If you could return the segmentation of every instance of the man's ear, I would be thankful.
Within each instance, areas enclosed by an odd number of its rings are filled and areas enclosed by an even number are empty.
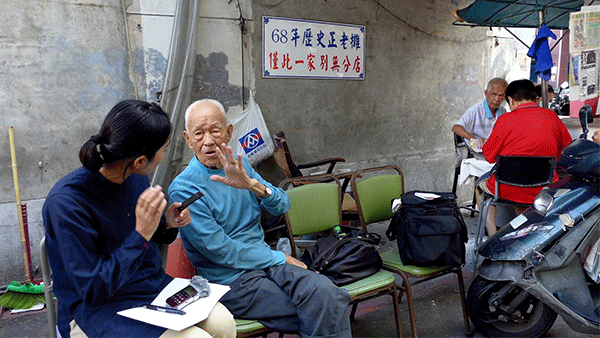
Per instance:
[[[510,110],[512,111],[514,107],[513,108],[514,99],[511,97],[507,97],[506,99],[508,103]]]
[[[184,139],[186,142],[189,148],[193,149],[193,146],[190,141],[189,137],[189,133],[184,128],[183,133],[183,135]]]
[[[231,125],[230,123],[229,126],[228,124],[226,128],[227,136],[227,142],[225,143],[229,143],[232,137],[233,127],[232,123]]]

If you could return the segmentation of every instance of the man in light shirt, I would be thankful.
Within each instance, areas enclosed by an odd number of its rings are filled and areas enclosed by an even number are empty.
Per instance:
[[[493,78],[488,82],[486,90],[484,91],[485,99],[469,108],[457,122],[452,126],[452,131],[463,138],[468,144],[472,143],[480,145],[476,148],[480,148],[485,142],[491,133],[494,125],[498,117],[507,111],[501,105],[505,98],[505,92],[508,82],[502,78]]]

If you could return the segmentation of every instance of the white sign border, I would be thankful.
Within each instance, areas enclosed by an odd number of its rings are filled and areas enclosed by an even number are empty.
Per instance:
[[[328,22],[312,20],[288,18],[269,16],[262,16],[262,23],[262,77],[268,79],[284,78],[293,79],[316,79],[337,80],[335,79],[344,80],[365,80],[366,66],[365,54],[366,48],[366,27],[362,25]],[[341,26],[345,27],[358,28],[363,34],[361,41],[363,51],[361,68],[362,66],[362,72],[356,76],[327,76],[281,75],[276,75],[268,74],[266,67],[266,61],[267,59],[265,53],[266,44],[265,33],[265,24],[272,19],[286,21],[291,21],[307,23],[312,23],[324,25]]]

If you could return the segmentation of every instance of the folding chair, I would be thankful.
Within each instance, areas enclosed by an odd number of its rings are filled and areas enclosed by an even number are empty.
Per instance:
[[[358,170],[354,173],[350,183],[354,194],[362,228],[367,232],[367,224],[391,219],[393,215],[391,207],[391,200],[401,198],[404,191],[404,181],[402,172],[398,166],[389,165]],[[381,253],[384,269],[399,275],[403,281],[399,291],[398,300],[401,300],[403,291],[406,295],[410,320],[412,337],[417,337],[416,319],[413,300],[412,287],[423,282],[452,273],[457,275],[465,329],[467,335],[471,333],[469,321],[466,310],[465,297],[465,290],[461,266],[442,266],[420,267],[403,264],[397,248]]]
[[[467,158],[474,158],[474,153],[465,143],[463,138],[453,132],[456,157],[455,166],[455,172],[453,182],[452,193],[456,194],[458,186],[458,179],[461,172],[461,167],[463,160],[463,155],[461,149],[466,149],[467,153]],[[474,217],[474,214],[479,211],[476,208],[476,200],[475,187],[473,191],[472,203],[459,207],[465,209],[471,211],[471,217]]]
[[[46,303],[46,311],[48,330],[51,338],[55,338],[59,335],[57,325],[56,327],[57,319],[58,299],[54,297],[53,290],[53,284],[51,276],[51,269],[48,258],[45,241],[45,235],[40,242],[40,250],[41,264],[44,287],[44,292]]]
[[[285,214],[285,218],[292,250],[292,256],[297,257],[295,237],[317,233],[329,230],[340,224],[342,219],[341,206],[341,186],[339,180],[333,175],[325,174],[284,180],[278,185],[285,190],[290,186],[294,186],[286,192],[290,199],[291,206],[289,211]],[[357,307],[360,302],[384,295],[392,295],[397,336],[400,337],[402,333],[399,313],[396,284],[394,275],[388,271],[380,270],[375,274],[352,283],[340,287],[350,292],[352,309],[350,316],[353,320]]]
[[[494,172],[495,180],[495,192],[493,196],[484,192],[484,198],[485,202],[479,215],[477,229],[477,233],[475,245],[475,267],[479,258],[477,252],[482,243],[487,216],[490,205],[509,205],[519,207],[528,207],[532,204],[523,204],[500,198],[500,188],[499,184],[504,184],[517,187],[540,187],[548,185],[553,182],[556,163],[556,158],[545,156],[541,157],[525,156],[498,156]]]
[[[345,159],[338,157],[324,159],[309,163],[301,164],[296,164],[293,160],[283,131],[279,131],[273,136],[276,147],[274,155],[276,162],[287,178],[300,177],[304,176],[300,170],[301,169],[307,169],[317,167],[328,164],[327,174],[331,174],[337,162],[345,162]]]
[[[300,164],[296,164],[292,158],[286,138],[283,131],[278,131],[273,137],[276,148],[273,156],[278,166],[288,179],[305,176],[300,169],[309,169],[329,164],[325,172],[315,173],[314,175],[324,174],[322,173],[332,174],[342,181],[342,192],[345,192],[342,196],[342,215],[344,221],[351,221],[357,219],[356,212],[356,205],[353,198],[350,194],[345,193],[352,174],[351,172],[345,172],[337,174],[332,173],[337,162],[345,162],[345,158],[337,157],[324,159],[308,163]]]

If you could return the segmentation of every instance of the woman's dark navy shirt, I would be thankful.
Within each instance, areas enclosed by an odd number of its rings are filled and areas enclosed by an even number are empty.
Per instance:
[[[82,167],[59,180],[49,193],[42,209],[49,260],[52,268],[53,290],[58,299],[58,326],[62,337],[69,337],[69,324],[72,318],[89,337],[159,337],[166,329],[117,315],[118,311],[150,303],[171,280],[162,267],[161,253],[156,243],[170,243],[177,235],[177,229],[165,230],[164,217],[152,241],[148,242],[135,230],[135,208],[139,196],[149,185],[148,176],[131,175],[121,184],[110,182],[97,172],[92,172]]]

